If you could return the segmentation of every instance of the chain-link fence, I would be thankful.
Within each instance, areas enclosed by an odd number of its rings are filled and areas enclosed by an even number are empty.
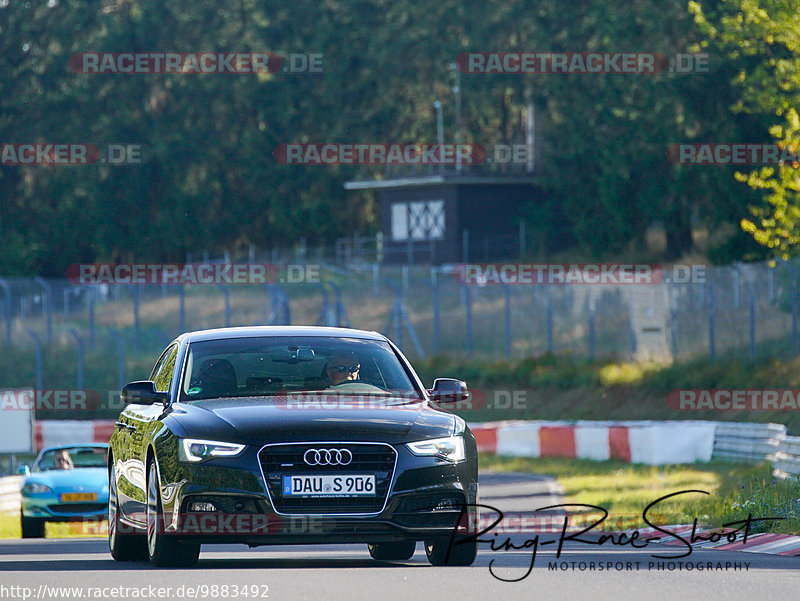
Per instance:
[[[464,285],[449,267],[389,266],[364,263],[344,265],[309,263],[291,265],[297,281],[259,285],[104,285],[79,285],[66,280],[0,278],[0,340],[4,340],[0,376],[11,380],[2,385],[73,386],[81,389],[101,374],[112,388],[130,378],[145,376],[158,352],[179,332],[223,326],[279,324],[347,326],[386,333],[413,359],[438,355],[467,356],[488,360],[537,356],[547,353],[586,357],[611,356],[628,360],[666,360],[737,353],[746,356],[784,356],[798,353],[798,268],[793,263],[752,264],[703,268],[701,278],[665,278],[655,283],[635,285]]]

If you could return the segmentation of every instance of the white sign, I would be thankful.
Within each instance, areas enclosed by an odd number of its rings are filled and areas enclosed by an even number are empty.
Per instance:
[[[34,398],[34,391],[30,389],[21,389],[10,390],[0,390],[0,454],[18,454],[33,453],[35,448],[34,431],[34,403],[25,405],[15,402],[6,403],[3,399],[17,399],[24,395]]]

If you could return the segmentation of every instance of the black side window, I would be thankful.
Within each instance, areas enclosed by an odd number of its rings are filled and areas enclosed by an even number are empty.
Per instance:
[[[169,348],[164,352],[154,368],[151,378],[155,383],[156,390],[163,392],[168,391],[170,382],[174,373],[176,360],[178,351],[178,345],[176,344]]]

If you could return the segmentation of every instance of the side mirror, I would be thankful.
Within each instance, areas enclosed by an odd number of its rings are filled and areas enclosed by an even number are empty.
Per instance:
[[[30,475],[31,471],[29,466],[25,465],[18,468],[17,472],[19,475],[26,476]]]
[[[152,405],[160,402],[164,404],[168,402],[169,396],[167,392],[160,392],[156,391],[154,382],[150,381],[138,381],[127,384],[121,391],[121,400],[127,404]]]
[[[433,402],[440,407],[448,407],[470,399],[471,395],[465,382],[457,379],[449,378],[438,378],[434,380],[432,389],[428,391]]]

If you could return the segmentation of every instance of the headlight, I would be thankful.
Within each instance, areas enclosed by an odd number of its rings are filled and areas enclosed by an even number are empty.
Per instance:
[[[451,437],[427,440],[407,444],[408,448],[416,455],[425,456],[435,456],[453,462],[463,461],[465,458],[465,448],[463,436],[453,436]]]
[[[22,489],[22,493],[26,495],[49,493],[53,492],[51,488],[45,485],[40,483],[33,482],[25,484]]]
[[[245,445],[239,444],[193,439],[182,439],[179,450],[180,460],[186,462],[199,462],[214,457],[232,457],[238,455],[245,447]]]

